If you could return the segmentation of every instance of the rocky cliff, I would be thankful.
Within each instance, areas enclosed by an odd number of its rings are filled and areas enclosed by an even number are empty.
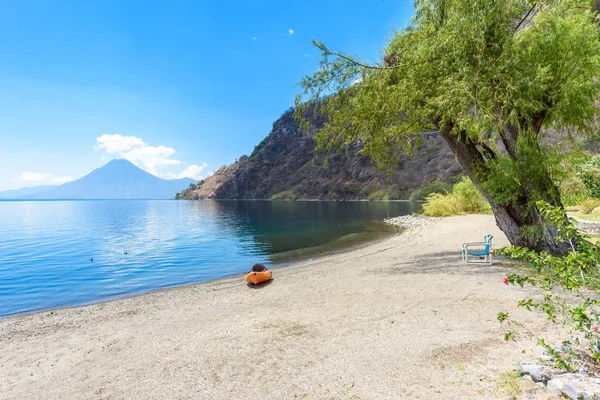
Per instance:
[[[427,134],[416,154],[410,158],[403,158],[392,175],[384,171],[379,171],[373,166],[369,157],[357,155],[361,146],[353,146],[348,153],[341,151],[321,155],[315,160],[314,131],[301,129],[298,122],[293,118],[293,113],[290,109],[276,121],[270,134],[256,147],[250,156],[243,156],[233,164],[221,168],[210,177],[178,194],[177,198],[184,199],[326,199],[330,200],[353,199],[401,199],[418,198],[429,191],[447,187],[449,183],[461,173],[461,169],[451,152],[437,134]]]

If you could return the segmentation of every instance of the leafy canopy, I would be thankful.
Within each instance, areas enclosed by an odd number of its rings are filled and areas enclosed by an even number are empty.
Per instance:
[[[385,50],[383,62],[372,66],[347,54],[331,52],[322,42],[312,42],[323,51],[319,70],[301,80],[302,91],[297,98],[297,115],[301,117],[309,110],[326,115],[328,121],[316,136],[320,149],[328,149],[349,143],[363,143],[363,152],[370,155],[377,166],[384,168],[397,164],[401,151],[411,154],[422,133],[446,127],[462,141],[467,137],[478,143],[486,143],[493,148],[500,133],[505,126],[514,126],[521,132],[533,124],[535,116],[544,113],[543,127],[572,127],[582,131],[591,131],[597,111],[593,104],[600,90],[600,83],[597,77],[600,70],[600,31],[592,0],[558,0],[541,2],[528,0],[416,0],[415,15],[408,27],[394,33]]]

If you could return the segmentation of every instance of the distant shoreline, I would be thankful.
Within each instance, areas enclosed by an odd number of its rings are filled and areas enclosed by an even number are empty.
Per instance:
[[[0,202],[29,202],[52,201],[168,201],[187,202],[210,201],[221,201],[225,202],[244,201],[284,202],[356,202],[379,203],[392,203],[396,202],[407,203],[426,203],[426,200],[379,200],[357,199],[344,199],[334,200],[312,199],[281,200],[265,199],[200,199],[196,200],[182,199],[105,199],[6,199],[0,198]]]

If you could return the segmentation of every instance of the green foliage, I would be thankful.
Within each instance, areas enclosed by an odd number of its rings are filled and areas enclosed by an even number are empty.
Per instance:
[[[393,185],[388,187],[378,190],[369,194],[368,199],[370,201],[377,201],[384,200],[382,201],[391,200],[399,200],[406,199],[406,191],[399,185]]]
[[[593,212],[599,205],[600,207],[600,199],[594,198],[592,199],[586,199],[580,202],[579,206],[581,211],[585,214],[589,214]]]
[[[328,123],[318,132],[317,139],[321,148],[332,148],[345,142],[362,142],[365,150],[380,167],[393,166],[398,162],[399,151],[412,152],[416,143],[414,139],[426,131],[451,123],[454,135],[464,134],[476,141],[487,141],[490,146],[495,146],[496,135],[505,123],[521,126],[520,119],[531,120],[533,115],[543,110],[549,110],[544,126],[570,126],[590,130],[595,112],[594,101],[600,89],[598,80],[594,78],[600,68],[600,36],[591,11],[581,6],[582,1],[570,0],[546,2],[531,15],[531,2],[520,0],[507,0],[476,2],[465,0],[416,1],[415,16],[409,26],[394,33],[385,51],[387,63],[368,65],[356,57],[332,52],[322,43],[314,42],[322,51],[321,68],[301,81],[302,92],[297,99],[297,116],[301,116],[313,100],[323,100],[318,110],[328,116]]]
[[[449,183],[445,182],[436,179],[429,182],[424,186],[417,189],[412,192],[409,199],[414,201],[415,200],[424,200],[430,195],[434,193],[439,193],[443,194],[452,191],[452,187]]]
[[[288,190],[286,191],[281,192],[274,194],[271,198],[271,200],[296,200],[298,199],[298,195],[292,190]]]
[[[497,254],[505,255],[512,258],[527,261],[534,268],[534,272],[527,274],[511,274],[506,277],[506,283],[522,286],[529,284],[543,291],[543,296],[521,300],[517,305],[529,311],[542,311],[552,323],[560,323],[570,328],[571,339],[565,341],[562,351],[555,350],[542,339],[538,341],[555,360],[559,367],[573,371],[576,354],[571,349],[571,343],[577,343],[581,337],[589,343],[588,349],[595,360],[600,359],[600,346],[598,330],[600,323],[599,309],[600,299],[600,271],[598,267],[600,260],[600,247],[591,243],[575,228],[574,221],[564,218],[564,211],[556,207],[550,207],[547,203],[539,202],[538,207],[546,222],[557,227],[558,231],[557,240],[568,243],[572,250],[567,256],[555,256],[547,252],[538,253],[521,247],[514,246],[498,250]],[[512,323],[507,313],[498,313],[498,321]]]
[[[249,158],[251,159],[255,158],[262,149],[268,144],[270,133],[269,136],[265,137],[259,144],[255,146]]]
[[[571,151],[564,155],[556,157],[551,169],[553,179],[557,184],[559,188],[563,204],[567,207],[576,205],[590,196],[590,192],[584,185],[580,175],[581,167],[588,162],[591,156],[587,153],[583,151]]]
[[[586,163],[580,166],[579,171],[579,175],[584,185],[589,191],[592,197],[596,198],[600,198],[600,155],[595,155],[589,159]]]
[[[326,150],[357,144],[362,145],[362,153],[369,155],[377,167],[391,169],[397,164],[402,153],[412,154],[419,144],[421,135],[438,130],[456,153],[462,151],[461,163],[496,205],[518,211],[521,215],[513,219],[524,233],[540,228],[535,202],[541,198],[559,204],[559,192],[552,180],[548,154],[540,147],[539,139],[546,128],[570,129],[588,134],[594,130],[598,111],[594,104],[600,92],[600,24],[596,24],[592,0],[554,0],[540,3],[526,0],[499,0],[474,2],[470,0],[416,0],[415,16],[407,27],[394,33],[385,49],[383,62],[370,65],[353,56],[333,51],[321,42],[312,41],[323,52],[318,70],[301,81],[301,93],[297,96],[295,114],[306,126],[311,124],[304,114],[314,112],[326,115],[327,121],[315,136],[319,148]],[[539,235],[548,248],[553,246],[552,235]],[[501,141],[504,145],[507,155],[497,147]],[[444,198],[436,195],[437,205]]]
[[[428,216],[435,216],[442,217],[456,215],[461,215],[471,213],[488,213],[492,210],[485,199],[469,178],[463,177],[461,181],[454,185],[451,193],[444,194],[434,193],[427,197],[427,202],[423,207],[423,213]]]
[[[389,191],[386,189],[381,189],[376,191],[369,194],[368,199],[370,201],[374,201],[389,200]]]

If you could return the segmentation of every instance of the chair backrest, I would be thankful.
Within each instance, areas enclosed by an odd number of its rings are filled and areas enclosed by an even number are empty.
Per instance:
[[[493,237],[493,235],[489,234],[488,234],[484,236],[484,242],[491,245]]]

